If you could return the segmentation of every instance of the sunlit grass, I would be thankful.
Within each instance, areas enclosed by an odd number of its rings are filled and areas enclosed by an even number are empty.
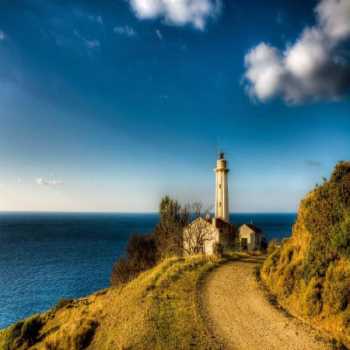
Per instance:
[[[0,348],[5,349],[81,349],[86,348],[101,349],[173,349],[178,348],[215,349],[221,347],[210,335],[201,316],[199,298],[199,286],[206,273],[235,255],[231,255],[221,259],[200,256],[167,259],[153,269],[143,273],[139,277],[125,285],[100,291],[86,298],[69,301],[60,302],[58,306],[49,311],[38,316],[42,323],[31,341],[23,337],[23,324],[19,323],[0,332]]]

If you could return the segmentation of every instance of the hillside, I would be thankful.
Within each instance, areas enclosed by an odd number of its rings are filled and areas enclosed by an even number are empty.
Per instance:
[[[291,238],[283,243],[281,247],[274,251],[265,262],[261,270],[261,277],[272,293],[276,295],[280,303],[284,306],[293,314],[311,321],[315,326],[327,331],[333,336],[348,346],[350,345],[350,162],[341,162],[335,168],[330,178],[307,195],[300,205],[296,222],[294,226]]]
[[[197,286],[204,274],[219,264],[220,260],[210,259],[202,257],[167,259],[152,269],[139,275],[136,279],[124,285],[100,291],[85,298],[62,301],[54,308],[45,313],[39,314],[18,323],[0,332],[0,349],[13,350],[34,349],[39,350],[70,349],[157,349],[194,348],[198,349],[219,348],[214,338],[208,336],[206,328],[199,313],[199,305],[197,295]]]

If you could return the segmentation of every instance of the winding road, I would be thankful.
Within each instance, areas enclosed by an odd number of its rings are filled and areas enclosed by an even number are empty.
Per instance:
[[[254,258],[248,258],[243,260],[225,264],[210,274],[204,284],[203,297],[202,301],[205,315],[209,326],[213,333],[225,345],[225,349],[244,350],[323,350],[332,348],[313,329],[292,317],[285,314],[269,303],[263,292],[259,286],[254,274],[254,269],[258,261]]]

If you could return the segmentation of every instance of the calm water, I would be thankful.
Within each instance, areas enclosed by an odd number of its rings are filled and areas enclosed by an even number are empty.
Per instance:
[[[62,297],[66,298],[83,296],[99,289],[107,287],[113,263],[123,252],[129,235],[133,233],[146,233],[150,232],[158,220],[158,216],[154,214],[104,214],[0,213],[0,328],[4,327],[35,312],[43,311],[51,307]],[[281,238],[290,234],[291,226],[295,219],[295,214],[238,214],[232,216],[232,221],[238,224],[252,222],[264,230],[268,239]]]

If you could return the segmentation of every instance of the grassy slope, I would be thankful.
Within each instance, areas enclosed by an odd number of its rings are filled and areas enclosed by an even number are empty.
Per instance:
[[[339,231],[339,225],[346,221],[347,209],[349,205],[349,193],[345,191],[350,182],[341,180],[334,181],[334,174],[332,179],[309,193],[301,203],[298,213],[297,221],[293,228],[293,236],[267,258],[261,269],[261,278],[266,285],[277,298],[280,303],[294,315],[309,321],[317,328],[324,330],[350,348],[350,258],[343,254],[341,250],[332,244],[335,236]]]
[[[124,286],[116,288],[110,288],[96,293],[90,296],[72,301],[19,323],[0,332],[0,349],[83,349],[165,349],[178,348],[215,349],[220,347],[209,335],[200,315],[197,292],[197,287],[205,273],[224,261],[210,259],[199,256],[188,258],[174,258],[166,260],[151,270],[141,274],[138,278]]]

